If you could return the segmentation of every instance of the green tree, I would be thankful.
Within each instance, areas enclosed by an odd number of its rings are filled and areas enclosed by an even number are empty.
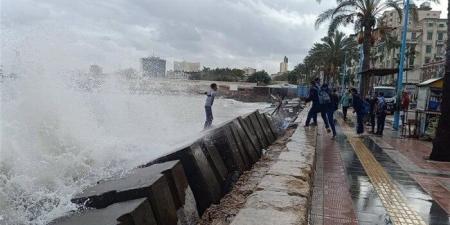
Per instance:
[[[317,69],[324,71],[325,77],[325,81],[329,82],[333,79],[338,78],[338,68],[344,64],[344,60],[347,56],[347,63],[350,63],[351,59],[358,59],[357,43],[351,37],[347,37],[344,33],[336,31],[336,32],[331,33],[327,36],[323,37],[319,43],[315,43],[311,50],[310,50],[306,59],[305,60],[305,64],[310,63],[314,64]]]
[[[372,32],[376,25],[378,20],[384,11],[390,9],[395,9],[401,18],[402,12],[401,5],[404,0],[336,0],[337,6],[325,11],[319,15],[316,21],[316,27],[318,27],[326,21],[330,21],[329,28],[330,33],[334,32],[339,26],[353,24],[355,28],[355,30],[362,33],[363,40],[362,41],[364,57],[362,64],[362,70],[364,71],[370,69],[370,58],[371,56],[370,51],[372,40]],[[362,76],[362,92],[365,93],[368,88],[368,79]]]
[[[444,80],[443,93],[442,101],[441,106],[441,114],[436,132],[436,136],[433,142],[433,146],[432,151],[430,157],[431,160],[442,161],[450,161],[450,98],[450,38],[447,38],[447,45],[446,60]],[[448,7],[447,24],[450,24],[450,4],[446,7]],[[450,26],[447,26],[447,31],[448,37],[450,37]]]
[[[270,84],[271,80],[271,78],[267,72],[263,70],[261,71],[259,71],[249,76],[247,80],[249,82],[254,82],[259,83]]]

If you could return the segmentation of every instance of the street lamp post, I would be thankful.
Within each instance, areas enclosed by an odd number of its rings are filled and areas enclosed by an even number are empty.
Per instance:
[[[404,20],[402,34],[402,39],[400,53],[399,72],[397,78],[397,82],[396,89],[397,99],[396,104],[398,105],[400,100],[400,95],[403,88],[403,83],[402,85],[403,80],[404,64],[405,55],[406,43],[406,39],[408,26],[409,14],[409,4],[410,0],[404,0],[404,4],[403,15]],[[398,131],[400,119],[400,112],[398,108],[397,106],[397,108],[394,114],[394,120],[393,129]]]

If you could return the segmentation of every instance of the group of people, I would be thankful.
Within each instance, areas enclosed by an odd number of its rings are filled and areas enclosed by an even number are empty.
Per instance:
[[[312,105],[305,122],[305,127],[309,127],[312,119],[313,121],[313,125],[317,125],[317,114],[320,113],[328,133],[332,132],[332,139],[336,138],[336,131],[334,119],[334,112],[338,109],[339,105],[342,105],[343,119],[347,121],[348,110],[351,106],[356,116],[356,132],[360,137],[364,132],[364,121],[368,118],[372,129],[371,132],[377,135],[383,135],[384,128],[387,112],[387,105],[384,97],[384,93],[381,92],[376,95],[374,92],[369,98],[363,99],[358,93],[357,89],[353,88],[347,91],[340,97],[338,95],[336,89],[331,90],[327,83],[320,85],[320,79],[316,78],[311,83],[309,95],[306,99],[306,102],[312,102]]]
[[[336,136],[336,131],[334,121],[334,112],[338,109],[339,101],[339,97],[336,89],[331,90],[328,85],[325,83],[321,85],[320,83],[320,79],[316,77],[311,83],[311,85],[308,98],[305,100],[308,102],[312,101],[312,106],[308,114],[307,119],[305,125],[306,127],[310,126],[310,123],[313,119],[313,124],[317,126],[317,114],[320,113],[325,125],[326,129],[329,134],[331,131],[333,140]]]

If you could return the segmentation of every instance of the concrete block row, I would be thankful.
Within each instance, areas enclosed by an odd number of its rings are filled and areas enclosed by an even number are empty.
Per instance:
[[[51,223],[56,225],[77,224],[92,225],[121,224],[152,224],[159,225],[163,224],[174,225],[186,221],[195,221],[198,217],[195,200],[186,178],[183,167],[180,161],[176,160],[158,164],[143,168],[137,168],[132,170],[124,176],[101,181],[97,184],[76,195],[72,200],[72,202],[82,205],[82,209],[74,215],[69,216],[57,219]]]
[[[257,186],[257,191],[250,195],[243,209],[241,209],[230,225],[267,225],[271,224],[286,225],[304,225],[308,224],[308,216],[312,191],[312,178],[315,160],[316,132],[315,128],[311,129],[306,129],[303,127],[298,127],[287,144],[287,148],[283,151]],[[306,116],[307,109],[300,114],[300,116]]]
[[[152,163],[158,163],[173,160],[181,160],[190,186],[196,200],[198,212],[201,216],[210,205],[219,203],[221,197],[230,191],[232,185],[243,171],[250,169],[255,162],[261,157],[261,150],[274,142],[277,137],[272,131],[269,121],[265,115],[256,111],[247,115],[228,121],[209,131],[201,138],[197,140],[192,144],[158,159]]]
[[[137,225],[154,224],[161,225],[194,224],[198,217],[212,204],[219,203],[222,196],[226,194],[242,172],[249,169],[261,156],[262,149],[274,142],[277,136],[268,116],[257,111],[224,123],[209,131],[202,137],[191,144],[183,146],[172,152],[131,171],[122,177],[115,177],[102,181],[78,194],[71,200],[84,208],[74,215],[57,219],[51,223],[55,225],[78,224],[92,225],[115,224],[132,224]]]

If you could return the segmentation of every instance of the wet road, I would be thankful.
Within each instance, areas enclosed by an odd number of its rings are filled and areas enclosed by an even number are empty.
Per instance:
[[[450,224],[448,214],[410,175],[376,144],[368,138],[362,139],[353,139],[353,130],[345,124],[338,126],[339,135],[336,140],[330,140],[330,136],[326,134],[323,129],[319,129],[316,170],[316,174],[314,182],[313,198],[311,216],[311,224],[315,225],[330,224],[419,224],[442,225]]]

